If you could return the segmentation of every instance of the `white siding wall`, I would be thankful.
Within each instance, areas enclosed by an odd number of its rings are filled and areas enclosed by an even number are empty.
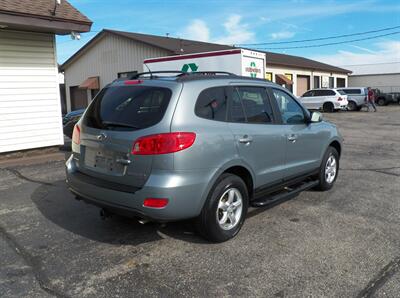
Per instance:
[[[354,87],[368,87],[379,88],[383,92],[400,92],[400,74],[378,74],[374,75],[359,75],[349,76],[349,86]]]
[[[107,34],[89,49],[78,59],[68,66],[64,73],[67,99],[67,108],[69,112],[71,107],[70,98],[70,87],[80,85],[87,77],[99,76],[100,86],[102,88],[107,84],[116,79],[119,72],[125,72],[134,71],[143,72],[143,59],[165,56],[171,53],[167,51],[112,34]],[[88,97],[88,102],[91,100]]]
[[[0,152],[4,152],[63,144],[63,139],[58,74],[55,51],[55,42],[53,34],[42,34],[7,31],[0,31]]]
[[[319,76],[321,80],[321,77],[324,76],[330,77],[334,77],[334,87],[336,87],[336,79],[339,78],[344,78],[346,86],[347,86],[348,80],[348,76],[344,74],[315,71],[299,69],[288,68],[284,68],[269,66],[267,60],[266,72],[272,72],[273,76],[272,77],[274,83],[275,81],[275,75],[278,74],[292,74],[293,78],[293,94],[297,96],[301,96],[303,94],[296,94],[297,92],[297,75],[303,75],[310,76],[310,89],[314,88],[313,84],[314,80],[313,77],[315,76]]]

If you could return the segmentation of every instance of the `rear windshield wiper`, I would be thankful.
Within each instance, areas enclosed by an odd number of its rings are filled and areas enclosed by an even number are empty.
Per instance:
[[[131,128],[140,129],[141,127],[129,124],[117,122],[107,121],[103,121],[102,124],[103,126],[108,127],[126,127]]]

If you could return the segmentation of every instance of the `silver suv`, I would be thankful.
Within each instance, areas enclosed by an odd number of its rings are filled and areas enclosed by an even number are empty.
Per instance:
[[[353,111],[360,111],[363,106],[367,103],[367,98],[368,92],[367,88],[363,87],[349,87],[345,88],[338,88],[337,90],[347,95],[348,97],[348,110]]]
[[[72,148],[73,153],[66,163],[67,183],[77,198],[101,207],[103,214],[113,213],[136,216],[146,220],[165,222],[194,218],[199,231],[205,238],[215,242],[225,241],[235,236],[243,224],[249,206],[262,207],[290,198],[309,188],[328,190],[333,186],[338,174],[342,139],[335,125],[322,120],[318,112],[310,113],[286,89],[264,80],[246,78],[224,73],[196,73],[173,76],[159,76],[155,73],[139,75],[133,79],[115,81],[106,87],[98,94],[74,128]]]

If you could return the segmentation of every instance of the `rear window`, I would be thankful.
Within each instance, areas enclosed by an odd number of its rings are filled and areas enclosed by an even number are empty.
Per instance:
[[[135,86],[116,86],[106,88],[101,91],[90,106],[85,116],[85,124],[90,127],[101,129],[120,130],[133,130],[146,128],[154,125],[161,121],[164,115],[172,94],[171,89],[157,87]]]
[[[338,92],[343,95],[346,94],[359,94],[363,93],[361,91],[361,89],[339,89]],[[340,93],[343,92],[345,93]]]

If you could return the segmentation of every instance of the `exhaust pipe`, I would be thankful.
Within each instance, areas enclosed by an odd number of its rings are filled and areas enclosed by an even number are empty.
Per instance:
[[[139,219],[138,222],[143,225],[147,224],[149,221],[150,220],[144,219]]]

